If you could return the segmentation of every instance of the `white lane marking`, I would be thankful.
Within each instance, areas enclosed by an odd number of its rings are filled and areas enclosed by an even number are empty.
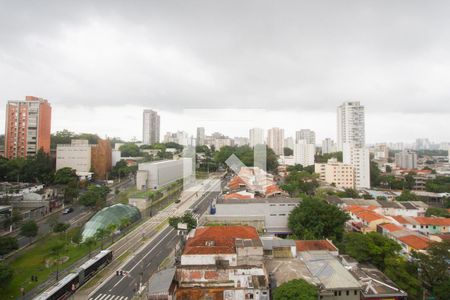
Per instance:
[[[101,300],[107,296],[107,294],[100,294],[101,298],[98,299],[100,300]],[[98,298],[98,296],[96,297]]]
[[[148,255],[152,253],[152,252],[167,236],[172,233],[173,229],[172,229],[162,238],[161,238],[159,242],[143,257],[129,270],[128,269],[128,273],[131,273]],[[108,291],[110,291],[118,285],[125,277],[121,277],[118,282],[112,286],[112,288]],[[169,228],[168,226],[167,228]]]

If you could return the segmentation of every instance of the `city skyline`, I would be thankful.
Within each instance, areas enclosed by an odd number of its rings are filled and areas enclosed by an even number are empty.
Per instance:
[[[84,6],[62,1],[42,7],[14,1],[2,3],[0,36],[3,42],[0,48],[0,79],[3,85],[0,95],[1,103],[31,95],[49,99],[55,109],[53,131],[66,128],[74,131],[95,132],[101,135],[119,136],[125,139],[141,136],[136,112],[148,107],[156,109],[170,121],[162,127],[162,132],[184,128],[181,117],[183,109],[202,108],[239,109],[258,108],[273,111],[275,120],[282,115],[297,119],[297,126],[270,121],[267,127],[284,127],[288,133],[305,127],[316,131],[318,140],[335,136],[333,115],[336,106],[345,101],[360,101],[366,106],[368,142],[412,141],[419,136],[438,141],[449,140],[448,133],[438,129],[447,127],[450,114],[448,86],[450,56],[448,52],[450,31],[446,13],[449,3],[437,1],[433,6],[411,1],[396,4],[350,2],[344,6],[331,0],[318,3],[287,2],[277,7],[263,1],[243,3],[239,2],[213,3],[196,7],[181,4],[182,9],[167,3],[150,2],[138,3],[132,9],[119,2],[93,3]],[[28,15],[41,15],[39,27]],[[229,129],[230,136],[243,134]],[[5,104],[0,106],[0,115],[4,115]],[[0,122],[0,131],[4,131],[4,122]]]

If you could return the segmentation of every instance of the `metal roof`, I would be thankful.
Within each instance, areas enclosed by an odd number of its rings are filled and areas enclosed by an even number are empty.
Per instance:
[[[153,295],[168,294],[176,271],[176,268],[169,268],[156,273],[152,276],[152,277],[149,282],[149,295]]]

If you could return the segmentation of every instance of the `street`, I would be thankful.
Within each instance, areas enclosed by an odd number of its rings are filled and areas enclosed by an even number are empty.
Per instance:
[[[158,268],[163,261],[175,248],[180,239],[175,230],[171,227],[166,226],[166,228],[156,235],[154,239],[140,251],[134,255],[134,257],[123,266],[120,270],[125,271],[128,275],[119,276],[114,272],[99,288],[90,295],[89,299],[96,300],[124,300],[131,299],[138,289],[141,283],[145,283]],[[201,197],[190,207],[194,212],[194,216],[199,217],[208,209],[209,205],[212,201],[220,192],[212,190],[209,190],[206,194]],[[212,184],[213,187],[217,184]]]

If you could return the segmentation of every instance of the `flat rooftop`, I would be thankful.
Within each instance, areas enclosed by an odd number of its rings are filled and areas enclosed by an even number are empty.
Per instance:
[[[227,199],[221,198],[217,199],[216,204],[245,204],[264,203],[280,203],[293,204],[291,203],[298,204],[302,200],[297,198],[281,197],[272,197],[270,198],[259,198],[243,199],[239,199],[235,198]]]

